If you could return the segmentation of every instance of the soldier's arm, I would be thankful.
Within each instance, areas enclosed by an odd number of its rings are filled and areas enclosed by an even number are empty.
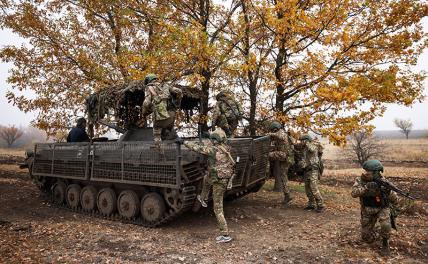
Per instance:
[[[354,185],[352,186],[352,190],[351,195],[353,198],[357,198],[362,196],[366,194],[367,190],[367,189],[362,183],[359,177],[355,181]]]
[[[188,142],[186,141],[182,144],[191,150],[204,155],[210,155],[212,150],[210,147],[203,145],[200,144],[195,142]]]
[[[219,117],[221,113],[220,109],[219,104],[216,104],[214,109],[213,112],[212,120],[213,124],[216,124],[217,120]]]
[[[176,87],[172,86],[170,86],[169,90],[171,91],[169,92],[176,94],[178,100],[181,101],[182,97],[183,97],[183,93],[182,90]]]
[[[389,202],[394,205],[399,205],[400,201],[400,199],[396,193],[392,191],[391,191],[388,197]]]
[[[150,91],[147,89],[146,88],[145,98],[142,107],[142,116],[147,116],[150,112],[151,104],[152,100],[152,96]]]

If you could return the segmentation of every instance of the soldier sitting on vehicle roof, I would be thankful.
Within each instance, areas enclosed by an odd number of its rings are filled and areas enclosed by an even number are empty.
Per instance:
[[[67,137],[67,142],[87,142],[89,141],[89,137],[87,133],[86,132],[86,119],[82,117],[77,120],[76,126],[72,128]]]

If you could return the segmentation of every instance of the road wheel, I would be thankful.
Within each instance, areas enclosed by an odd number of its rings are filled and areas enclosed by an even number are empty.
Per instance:
[[[98,192],[97,201],[97,205],[99,210],[101,214],[105,216],[109,216],[113,214],[116,210],[116,204],[117,198],[115,193],[113,189],[109,188],[103,188]]]
[[[139,212],[139,200],[138,196],[134,191],[130,190],[126,190],[121,192],[118,198],[117,202],[117,206],[119,214],[123,217],[127,219],[131,219],[135,217]]]
[[[80,202],[80,197],[81,187],[77,184],[72,184],[68,186],[66,192],[66,200],[67,204],[70,208],[75,209],[79,206]]]
[[[64,182],[60,181],[59,181],[55,183],[52,188],[52,197],[53,203],[60,205],[64,203],[65,198],[66,194],[66,185]]]
[[[143,196],[142,200],[141,201],[141,212],[142,218],[146,221],[151,223],[159,221],[164,216],[165,212],[165,203],[162,197],[158,193],[152,192]]]
[[[83,188],[80,194],[80,200],[83,211],[90,212],[96,209],[97,197],[97,191],[93,186],[89,185]]]

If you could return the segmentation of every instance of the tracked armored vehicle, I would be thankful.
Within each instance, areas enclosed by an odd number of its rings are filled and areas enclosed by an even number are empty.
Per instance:
[[[90,142],[72,143],[50,143],[36,144],[33,153],[27,153],[27,162],[32,179],[41,190],[51,197],[53,203],[79,212],[151,227],[160,225],[187,211],[197,211],[201,204],[195,199],[202,186],[202,180],[207,170],[207,164],[203,157],[172,140],[163,140],[160,147],[154,144],[151,128],[129,128],[125,121],[122,128],[125,132],[118,140],[99,142],[95,139]],[[233,188],[226,193],[227,198],[235,198],[259,190],[264,183],[270,142],[268,137],[244,137],[229,139],[232,150],[232,155],[237,161],[236,174],[233,180]],[[101,97],[96,95],[96,103],[92,102],[93,106],[99,107]],[[130,112],[123,105],[115,103],[114,105],[121,105],[122,112]],[[144,98],[130,93],[130,98]],[[191,108],[192,104],[190,99],[185,105]],[[202,140],[197,138],[188,138],[185,140]],[[133,93],[143,91],[134,88]],[[125,86],[124,90],[129,91]]]

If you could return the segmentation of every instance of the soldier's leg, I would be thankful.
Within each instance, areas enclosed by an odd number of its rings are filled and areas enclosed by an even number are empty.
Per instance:
[[[162,121],[159,121],[155,120],[153,126],[153,135],[155,143],[159,143],[161,140],[162,125]]]
[[[319,171],[316,169],[312,169],[310,172],[310,181],[309,181],[311,192],[313,196],[315,199],[317,207],[321,208],[324,207],[323,200],[323,199],[319,190],[318,185],[318,181]]]
[[[161,138],[162,130],[163,129],[167,129],[171,130],[173,128],[175,119],[175,112],[171,111],[167,113],[171,116],[166,119],[162,120],[156,120],[154,121],[154,125],[153,132],[154,140],[158,142],[162,140]]]
[[[285,162],[280,161],[279,163],[282,182],[282,188],[284,195],[284,201],[290,202],[289,201],[291,200],[290,191],[288,184],[288,171],[289,167],[287,163]]]
[[[212,182],[208,174],[210,173],[208,173],[204,176],[203,180],[201,194],[200,193],[201,198],[203,201],[207,201],[208,199],[210,190],[212,186]]]
[[[373,242],[375,237],[374,234],[374,228],[377,221],[377,215],[369,214],[367,214],[363,212],[361,212],[361,236],[362,240],[368,243],[369,243]]]
[[[390,213],[390,209],[388,208],[382,208],[379,213],[378,220],[380,227],[380,236],[383,238],[389,239],[391,230],[392,229],[391,224]]]
[[[233,120],[228,120],[230,133],[229,137],[234,137],[236,129],[237,129],[238,124],[238,120],[236,119],[231,119]]]
[[[390,248],[389,243],[390,233],[392,228],[391,225],[390,212],[390,208],[384,208],[380,210],[378,218],[379,223],[380,227],[380,235],[382,238],[382,249],[381,254],[384,255],[389,255],[390,253]]]
[[[305,192],[308,199],[308,203],[306,208],[308,209],[315,208],[315,198],[313,194],[312,195],[312,190],[310,184],[310,173],[309,171],[304,173],[304,174]]]
[[[216,216],[221,235],[225,236],[229,235],[229,232],[226,221],[224,216],[223,205],[224,194],[226,189],[227,184],[227,180],[225,181],[224,179],[220,179],[213,182],[213,196],[214,212]]]

